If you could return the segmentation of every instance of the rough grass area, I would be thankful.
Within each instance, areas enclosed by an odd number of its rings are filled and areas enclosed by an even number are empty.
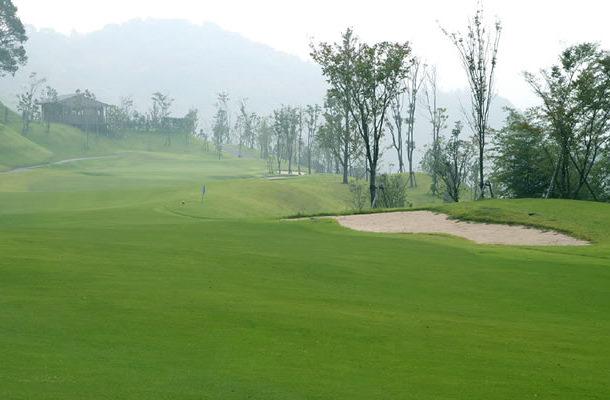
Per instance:
[[[188,139],[182,135],[175,135],[170,146],[165,145],[165,136],[158,133],[129,132],[110,137],[93,133],[88,134],[78,129],[69,126],[58,124],[51,124],[49,131],[45,125],[37,122],[33,122],[28,133],[24,135],[22,131],[21,119],[14,113],[10,111],[7,123],[4,123],[4,107],[0,102],[0,172],[16,168],[42,164],[72,158],[92,157],[119,153],[127,151],[136,151],[157,152],[175,154],[202,154],[203,145],[197,145],[192,137]],[[227,156],[231,157],[230,151]]]
[[[582,239],[589,240],[603,244],[610,244],[610,205],[606,203],[601,203],[566,200],[517,199],[508,201],[504,200],[488,200],[476,202],[470,202],[432,207],[432,209],[446,213],[455,218],[472,221],[496,223],[515,224],[545,228],[550,228],[571,234]]]
[[[317,176],[275,181],[264,180],[265,164],[256,160],[228,158],[218,161],[211,153],[125,152],[117,158],[92,160],[0,176],[0,399],[459,399],[605,399],[610,391],[610,205],[559,201],[490,201],[437,208],[457,217],[500,222],[528,223],[565,230],[596,243],[585,248],[537,249],[480,246],[454,237],[372,234],[349,231],[330,221],[280,221],[285,214],[338,212],[349,208],[349,193],[335,176]],[[209,188],[202,205],[199,192],[203,182]]]

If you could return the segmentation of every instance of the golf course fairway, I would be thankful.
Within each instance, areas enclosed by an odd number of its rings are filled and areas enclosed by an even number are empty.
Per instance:
[[[555,229],[592,242],[584,247],[520,247],[481,245],[450,236],[365,233],[348,230],[329,219],[285,221],[284,216],[347,212],[350,207],[350,193],[337,176],[318,175],[276,180],[265,179],[265,162],[226,156],[219,161],[213,153],[125,151],[108,158],[85,160],[0,175],[0,399],[258,399],[262,400],[317,399],[482,399],[608,399],[610,395],[610,204],[554,200],[495,200],[447,205],[429,202],[426,183],[409,196],[414,205],[469,220],[522,224]],[[40,149],[29,150],[33,161],[55,160]],[[206,196],[201,200],[201,185],[206,185]]]

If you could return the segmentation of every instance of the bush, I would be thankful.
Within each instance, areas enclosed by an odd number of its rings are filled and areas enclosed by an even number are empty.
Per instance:
[[[370,203],[370,199],[369,188],[367,182],[362,180],[357,179],[350,182],[349,189],[352,195],[352,202],[353,208],[357,211],[361,211],[368,207]]]
[[[378,187],[377,202],[376,207],[381,208],[402,208],[410,205],[407,200],[408,175],[404,174],[383,174],[378,179],[379,184]]]

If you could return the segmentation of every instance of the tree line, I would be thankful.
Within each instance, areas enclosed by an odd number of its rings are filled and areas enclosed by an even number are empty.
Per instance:
[[[136,109],[132,97],[122,97],[118,106],[109,105],[105,108],[107,129],[100,134],[111,136],[121,136],[130,132],[154,132],[164,135],[166,147],[172,144],[172,138],[178,134],[184,134],[187,144],[192,136],[196,136],[199,122],[199,111],[195,108],[191,108],[185,116],[178,118],[172,117],[172,107],[174,99],[167,94],[157,91],[151,95],[149,109],[143,113]],[[27,135],[30,131],[31,122],[44,123],[48,133],[50,130],[50,121],[44,120],[41,111],[41,104],[48,102],[52,103],[60,100],[56,89],[46,84],[48,79],[39,77],[38,73],[30,73],[28,84],[23,87],[22,92],[17,95],[17,111],[21,114],[22,126],[22,134]],[[74,94],[81,95],[86,99],[97,100],[96,94],[88,89],[77,89]]]
[[[114,131],[152,131],[166,135],[165,143],[169,146],[176,131],[184,131],[186,142],[198,136],[207,151],[215,151],[220,159],[230,143],[235,146],[238,158],[252,153],[267,161],[268,172],[281,174],[325,172],[338,174],[345,185],[355,178],[367,182],[367,204],[376,207],[396,203],[388,193],[404,193],[407,187],[417,187],[417,167],[431,176],[430,193],[449,201],[460,201],[467,192],[477,199],[489,197],[537,197],[610,201],[610,53],[595,43],[583,43],[568,47],[560,55],[557,63],[536,73],[524,73],[524,78],[540,101],[540,105],[523,111],[508,109],[505,127],[495,130],[488,125],[496,90],[496,75],[502,28],[499,19],[489,24],[480,6],[462,31],[440,30],[453,46],[464,71],[470,95],[470,106],[463,110],[463,121],[455,121],[449,130],[448,109],[439,104],[436,69],[414,54],[410,42],[388,42],[368,43],[360,39],[352,29],[347,29],[337,42],[311,43],[311,56],[320,66],[329,88],[321,104],[280,106],[267,116],[250,111],[247,99],[241,99],[234,108],[227,93],[218,94],[210,131],[199,127],[199,113],[194,108],[183,118],[170,118],[173,98],[161,92],[152,93],[150,108],[145,112],[136,111],[131,97],[122,98],[120,106],[109,108],[108,121]],[[28,39],[10,0],[0,2],[3,11],[0,26],[3,37],[0,54],[0,75],[12,74],[28,60],[22,44]],[[37,98],[57,99],[57,91],[33,73],[28,84],[18,98],[18,108],[22,115],[24,135],[28,132],[30,123],[39,119]],[[415,162],[415,120],[423,114],[429,123],[430,140],[419,166]],[[394,152],[398,161],[396,178],[379,174],[386,151]],[[85,95],[95,98],[94,94],[86,90]]]
[[[387,183],[379,184],[377,178],[384,134],[390,137],[388,150],[395,151],[398,159],[398,173],[406,173],[409,187],[417,186],[413,163],[413,151],[416,147],[413,133],[417,105],[423,105],[431,130],[431,143],[426,149],[420,167],[432,177],[431,193],[450,201],[458,202],[467,191],[477,199],[488,197],[533,197],[599,200],[610,201],[610,53],[591,42],[568,47],[560,56],[557,64],[536,74],[524,73],[525,79],[542,104],[522,112],[509,108],[505,127],[496,131],[489,126],[491,107],[495,97],[496,75],[502,27],[501,21],[487,22],[482,8],[478,8],[463,32],[451,32],[441,27],[441,31],[455,47],[467,79],[470,96],[470,107],[463,112],[464,122],[457,120],[448,134],[448,111],[437,102],[437,76],[435,68],[424,64],[413,52],[409,42],[395,42],[363,43],[350,28],[343,33],[339,42],[312,44],[312,57],[321,67],[329,87],[325,104],[333,104],[335,112],[328,115],[326,125],[333,133],[324,141],[340,151],[334,154],[346,166],[351,148],[356,156],[360,150],[364,157],[370,204],[374,207],[381,192],[387,191]],[[469,137],[462,134],[466,127],[470,130]]]

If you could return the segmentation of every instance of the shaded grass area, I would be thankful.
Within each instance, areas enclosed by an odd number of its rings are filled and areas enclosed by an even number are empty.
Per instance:
[[[498,201],[428,206],[459,218],[497,222],[529,223],[566,230],[596,242],[585,248],[543,249],[476,245],[461,239],[437,236],[369,234],[346,230],[331,221],[279,221],[283,215],[342,211],[350,208],[348,191],[335,176],[316,176],[274,181],[264,180],[265,163],[252,159],[215,159],[212,155],[160,152],[129,152],[112,159],[90,160],[0,177],[0,399],[159,399],[478,399],[573,398],[603,399],[610,390],[606,372],[610,369],[610,228],[608,206],[584,202]],[[418,204],[424,206],[425,186],[420,184]],[[199,192],[202,183],[209,188],[202,205]]]

